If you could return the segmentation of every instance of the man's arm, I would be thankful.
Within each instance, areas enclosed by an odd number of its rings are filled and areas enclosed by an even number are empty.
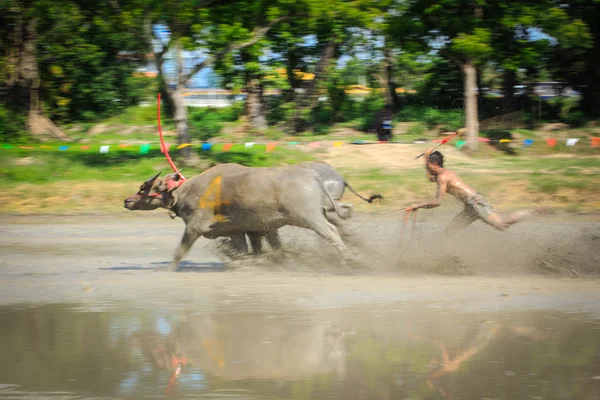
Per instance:
[[[447,190],[447,183],[446,178],[438,177],[438,186],[437,193],[435,199],[428,202],[413,205],[407,208],[406,207],[406,211],[412,211],[416,210],[420,208],[434,208],[439,206]]]

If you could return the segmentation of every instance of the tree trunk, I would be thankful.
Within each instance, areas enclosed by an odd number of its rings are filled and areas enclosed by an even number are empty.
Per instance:
[[[263,90],[258,79],[250,79],[246,86],[247,98],[245,106],[246,108],[246,115],[248,115],[252,128],[262,132],[267,129],[267,121],[264,114],[263,99]]]
[[[326,73],[335,52],[335,42],[332,38],[327,44],[319,61],[316,67],[313,80],[311,80],[307,89],[306,94],[304,97],[305,102],[310,110],[314,109],[318,105],[319,90],[319,86]]]
[[[503,74],[503,87],[502,94],[503,92],[502,107],[502,112],[507,113],[512,111],[516,108],[514,104],[514,87],[516,84],[516,71],[510,70],[505,70]]]
[[[467,133],[467,146],[469,150],[474,151],[478,150],[478,133],[479,129],[477,99],[477,76],[476,69],[471,60],[467,60],[462,64],[463,78],[464,80],[465,114]]]
[[[300,99],[298,110],[295,119],[295,125],[296,131],[301,131],[306,125],[304,117],[318,105],[319,91],[321,82],[334,56],[336,45],[333,38],[328,41],[318,62],[314,74],[314,78],[309,82],[305,92]]]
[[[189,133],[188,118],[188,111],[184,95],[186,78],[184,74],[183,50],[180,41],[176,39],[176,89],[170,93],[174,108],[174,118],[176,125],[178,144],[191,143],[191,138]],[[180,150],[187,162],[192,157],[191,146],[186,146]]]
[[[384,95],[386,107],[392,110],[398,110],[400,102],[395,90],[395,85],[393,81],[393,55],[390,49],[385,49],[384,57],[382,61],[382,73],[378,75],[379,81],[381,87],[384,91]]]
[[[401,100],[396,91],[396,85],[394,81],[394,58],[393,54],[392,49],[386,48],[384,61],[386,77],[387,81],[385,86],[387,90],[389,100],[386,100],[392,102],[388,104],[396,111],[399,110],[401,106]]]
[[[600,62],[600,29],[596,20],[592,25],[594,29],[594,47],[588,50],[585,62],[586,67],[583,75],[585,84],[581,89],[582,98],[581,103],[581,107],[587,116],[595,119],[600,118],[600,101],[597,100],[600,98],[600,69],[598,66]],[[596,15],[600,15],[599,11]]]
[[[22,28],[22,38],[18,68],[18,79],[17,84],[27,95],[27,127],[31,134],[35,136],[43,136],[49,133],[61,140],[69,140],[68,136],[57,126],[49,119],[44,116],[41,110],[40,103],[40,78],[37,61],[36,52],[37,28],[37,19],[32,18],[19,25],[18,23],[17,28]]]

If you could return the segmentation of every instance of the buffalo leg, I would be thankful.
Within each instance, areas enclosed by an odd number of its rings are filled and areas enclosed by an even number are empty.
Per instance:
[[[336,248],[342,257],[343,263],[346,265],[360,266],[360,263],[357,258],[350,253],[345,245],[338,229],[324,217],[315,222],[306,224],[304,227],[312,230],[331,244]]]
[[[297,226],[312,230],[331,244],[342,254],[345,256],[347,251],[339,232],[336,227],[332,224],[325,218],[322,215],[317,218],[306,219],[295,224]]]
[[[265,233],[266,239],[269,244],[273,250],[277,250],[281,249],[281,242],[278,235],[278,230],[273,230],[275,231],[270,231]]]
[[[174,258],[169,268],[170,271],[177,271],[179,268],[179,264],[181,260],[187,253],[194,243],[201,235],[186,228],[180,244],[175,252]]]
[[[353,213],[353,205],[349,203],[341,203],[340,201],[339,206],[345,211],[344,213],[344,217],[342,218],[346,219],[352,217]]]
[[[250,240],[253,252],[256,256],[262,252],[262,233],[258,232],[248,232],[247,234]]]
[[[245,235],[243,233],[239,234],[236,234],[229,237],[231,237],[232,245],[236,251],[241,253],[243,254],[247,254],[248,252],[248,248]]]

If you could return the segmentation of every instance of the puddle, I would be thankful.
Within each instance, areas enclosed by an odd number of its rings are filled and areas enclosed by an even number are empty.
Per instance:
[[[544,311],[450,313],[446,310],[404,304],[368,306],[334,309],[274,308],[257,302],[248,310],[224,302],[215,305],[211,314],[200,313],[188,304],[177,312],[151,308],[135,308],[127,304],[92,309],[82,304],[0,306],[0,399],[151,398],[159,397],[245,399],[435,399],[439,398],[472,399],[594,399],[600,397],[600,320],[588,314]]]

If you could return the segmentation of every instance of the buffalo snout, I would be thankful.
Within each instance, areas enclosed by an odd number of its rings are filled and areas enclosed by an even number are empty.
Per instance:
[[[134,210],[136,207],[137,203],[139,199],[133,198],[131,197],[124,200],[124,207],[130,210]]]

